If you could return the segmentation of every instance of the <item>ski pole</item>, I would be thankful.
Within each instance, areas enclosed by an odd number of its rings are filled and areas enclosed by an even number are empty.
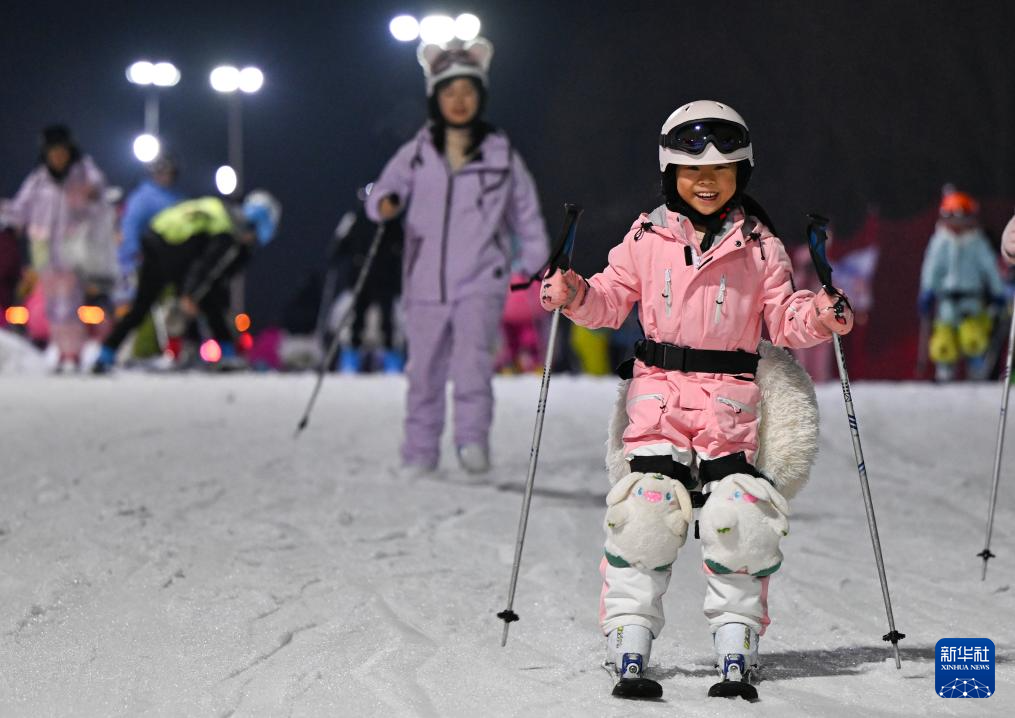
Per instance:
[[[326,255],[326,261],[328,268],[325,275],[318,312],[318,318],[315,329],[315,336],[317,344],[323,346],[329,310],[332,305],[338,279],[337,255],[343,241],[355,223],[355,214],[350,211],[343,216],[334,232],[333,237]],[[354,219],[349,220],[350,214]]]
[[[340,342],[341,333],[345,325],[354,314],[357,299],[362,290],[385,231],[385,223],[378,223],[376,232],[352,291],[352,301],[336,326],[335,333],[327,351],[318,368],[315,386],[295,433],[297,438],[308,424],[310,415],[322,386],[324,377],[328,369],[332,364],[337,353]]]
[[[867,473],[861,445],[857,419],[853,405],[849,380],[844,359],[840,336],[836,334],[833,339],[835,353],[861,486],[869,528],[889,624],[889,631],[882,639],[893,644],[896,667],[901,670],[901,663],[898,642],[906,636],[896,630],[882,553]],[[845,311],[847,300],[832,284],[832,270],[825,253],[828,219],[816,214],[809,214],[811,221],[807,229],[810,254],[824,291],[833,297],[839,297],[834,309],[838,315]]]
[[[516,544],[508,597],[507,607],[496,616],[505,622],[501,645],[506,645],[510,623],[520,620],[513,607],[535,476],[544,417],[561,309],[557,308],[553,312],[538,402],[526,483],[517,533]],[[569,270],[578,221],[583,209],[579,206],[567,203],[565,207],[565,221],[560,240],[548,263],[545,276],[550,276],[556,270],[564,271]],[[523,288],[531,285],[531,280],[511,288]]]
[[[993,481],[987,521],[985,546],[984,550],[977,555],[983,559],[982,573],[981,580],[986,578],[988,560],[996,555],[990,551],[990,545],[1000,478],[1000,474],[1005,434],[1007,409],[1010,391],[1010,383],[1013,361],[1013,347],[1015,347],[1015,306],[1013,306],[1011,325],[1009,330],[1006,362],[1004,371],[1002,375],[1002,396],[994,466]]]
[[[928,344],[930,335],[931,321],[931,317],[921,317],[920,320],[918,337],[917,358],[914,374],[914,379],[918,380],[922,380],[926,372],[929,356]]]

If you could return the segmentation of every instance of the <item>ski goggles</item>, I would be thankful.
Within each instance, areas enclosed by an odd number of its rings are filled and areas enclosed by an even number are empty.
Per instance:
[[[660,136],[660,145],[665,148],[682,152],[692,155],[701,155],[710,143],[721,153],[728,153],[750,146],[749,133],[745,127],[736,123],[722,120],[699,120],[678,125]]]

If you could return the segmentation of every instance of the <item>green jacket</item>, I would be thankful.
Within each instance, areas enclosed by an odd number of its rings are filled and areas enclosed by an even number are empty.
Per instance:
[[[149,224],[151,232],[161,241],[156,245],[157,251],[173,258],[168,265],[185,267],[179,286],[180,293],[199,300],[216,284],[235,273],[249,258],[250,248],[239,240],[237,229],[241,227],[242,217],[234,207],[217,197],[202,197],[176,204],[156,214]]]
[[[150,224],[151,229],[169,244],[175,245],[184,243],[197,235],[209,235],[234,234],[234,224],[228,209],[223,201],[215,197],[202,197],[196,199],[180,202],[156,214]]]

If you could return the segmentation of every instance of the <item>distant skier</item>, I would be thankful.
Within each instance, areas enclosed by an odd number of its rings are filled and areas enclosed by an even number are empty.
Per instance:
[[[169,283],[178,287],[180,309],[190,319],[203,312],[214,337],[221,349],[223,366],[230,367],[238,363],[233,331],[225,316],[228,303],[227,281],[247,262],[255,246],[265,245],[274,238],[282,209],[277,199],[264,190],[256,190],[247,195],[241,207],[216,197],[204,197],[183,202],[162,211],[154,217],[142,239],[142,254],[137,295],[128,313],[121,318],[105,341],[93,369],[94,373],[105,373],[114,366],[117,350],[128,334],[142,322],[153,304]]]
[[[141,239],[150,222],[157,213],[184,200],[184,194],[177,188],[178,166],[173,156],[163,153],[147,166],[149,177],[140,183],[126,198],[121,219],[121,241],[117,250],[118,267],[123,282],[124,300],[130,300],[136,291],[136,273],[142,258]]]
[[[511,233],[517,235],[521,246],[521,264],[530,274],[544,263],[548,244],[535,187],[522,158],[505,135],[483,120],[492,47],[487,40],[480,38],[466,43],[422,44],[417,54],[425,74],[430,121],[390,159],[366,200],[366,212],[373,221],[388,221],[404,211],[403,297],[408,345],[408,392],[402,460],[409,474],[429,473],[437,468],[445,415],[446,383],[453,381],[454,441],[462,468],[477,474],[489,470],[489,435],[493,412],[493,352],[509,280]]]
[[[993,319],[990,309],[1005,306],[1004,289],[996,259],[978,219],[979,205],[972,196],[946,184],[939,209],[939,219],[924,255],[918,301],[919,314],[925,318],[935,317],[929,341],[929,358],[935,365],[936,381],[949,381],[955,378],[960,360],[964,360],[967,379],[984,380],[990,370],[986,358],[992,332]]]
[[[401,292],[400,271],[404,241],[401,222],[386,222],[380,244],[360,292],[355,300],[349,345],[343,346],[339,359],[339,371],[354,375],[367,367],[387,373],[400,373],[404,367],[404,355],[395,345],[395,317],[396,301]],[[374,239],[377,228],[366,216],[362,208],[349,212],[340,224],[333,260],[344,265],[345,288],[353,289]],[[363,345],[363,336],[366,325],[367,313],[371,306],[377,306],[381,316],[380,344],[374,356],[368,356]]]
[[[112,209],[102,200],[106,182],[104,176],[90,156],[83,154],[65,125],[52,125],[43,129],[40,163],[25,179],[16,196],[3,207],[3,221],[23,230],[28,240],[29,257],[32,270],[38,275],[45,302],[45,314],[58,369],[77,367],[82,346],[86,338],[86,329],[78,317],[78,308],[84,303],[86,294],[100,294],[104,288],[97,286],[111,283],[115,272]]]
[[[647,665],[652,641],[664,627],[662,599],[671,578],[671,566],[691,524],[691,504],[705,503],[700,515],[707,589],[703,610],[711,626],[721,679],[710,694],[749,696],[754,689],[747,684],[758,663],[758,639],[769,623],[767,603],[769,577],[780,565],[779,541],[786,530],[786,500],[773,483],[756,468],[759,388],[754,379],[763,320],[775,344],[800,349],[851,331],[854,317],[846,299],[792,287],[792,266],[783,245],[761,218],[765,213],[744,193],[754,167],[752,142],[744,119],[727,104],[698,100],[679,107],[665,122],[660,135],[659,158],[665,204],[637,219],[621,243],[610,251],[607,268],[587,280],[571,270],[544,278],[541,302],[547,311],[561,306],[574,323],[588,327],[619,327],[637,301],[646,339],[636,344],[633,377],[627,396],[623,451],[630,472],[615,483],[608,499],[606,556],[602,561],[601,627],[607,638],[607,660],[619,677],[616,695],[638,695],[644,688],[640,672]],[[657,527],[659,506],[670,512]],[[738,522],[742,530],[725,533]]]

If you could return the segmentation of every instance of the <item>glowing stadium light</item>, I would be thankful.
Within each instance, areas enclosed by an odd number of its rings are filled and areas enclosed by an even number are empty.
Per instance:
[[[237,189],[237,176],[235,170],[227,164],[218,168],[215,174],[215,180],[216,186],[220,194],[225,195],[230,195]]]
[[[30,316],[29,310],[23,306],[10,306],[5,311],[5,319],[8,324],[13,325],[25,325],[28,323]]]
[[[455,36],[464,41],[469,41],[474,39],[479,35],[481,24],[479,18],[473,14],[465,13],[460,15],[454,20],[455,32]]]
[[[80,321],[84,324],[93,326],[102,324],[105,319],[105,312],[101,307],[90,305],[83,305],[78,307],[77,314]]]
[[[415,17],[408,15],[401,15],[392,19],[389,24],[389,29],[393,37],[400,42],[411,42],[416,40],[420,34],[420,27],[419,23]]]
[[[172,63],[163,61],[155,64],[152,69],[152,84],[161,87],[172,87],[179,83],[181,77],[180,72]]]
[[[455,20],[448,16],[444,15],[433,15],[423,18],[419,25],[420,37],[424,42],[444,45],[455,37]]]
[[[199,351],[201,359],[209,363],[215,363],[221,360],[222,352],[220,345],[213,339],[207,339],[201,346]]]
[[[262,71],[258,67],[249,66],[242,69],[239,73],[239,88],[243,93],[252,94],[260,90],[264,83],[264,76]]]
[[[127,79],[133,84],[146,85],[153,84],[155,75],[155,66],[150,61],[137,61],[129,66],[126,72]]]
[[[133,151],[137,159],[143,163],[147,163],[151,162],[157,158],[160,152],[160,143],[157,137],[146,133],[138,136],[133,143]]]
[[[231,93],[240,89],[241,79],[241,71],[233,66],[225,65],[214,68],[210,74],[210,84],[215,91],[225,93]]]

